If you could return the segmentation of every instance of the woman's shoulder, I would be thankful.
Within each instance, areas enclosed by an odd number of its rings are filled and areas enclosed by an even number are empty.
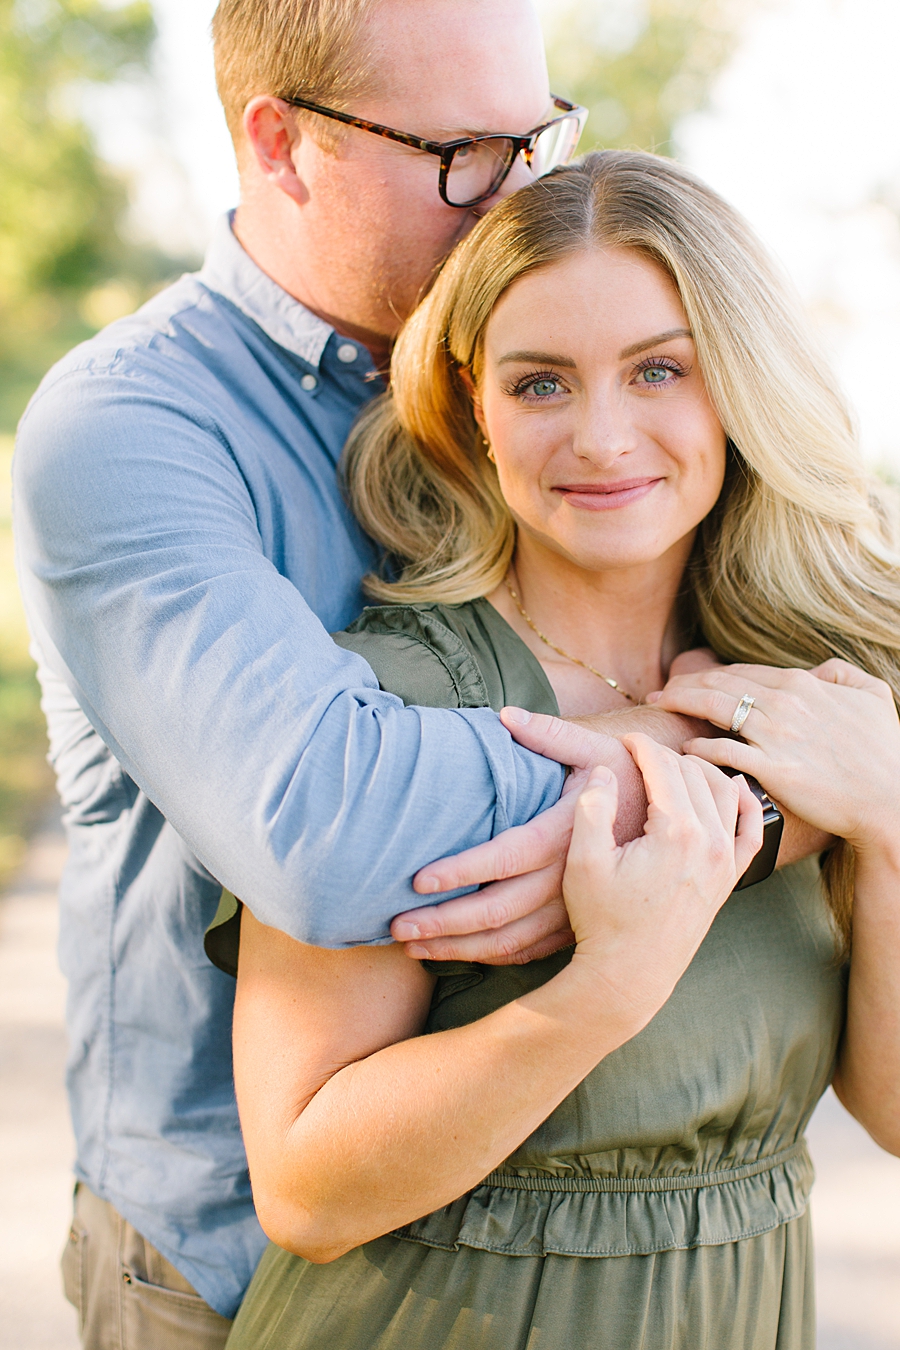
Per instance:
[[[390,604],[370,607],[344,631],[333,635],[335,642],[367,659],[384,690],[398,695],[406,704],[450,708],[490,707],[497,711],[506,704],[517,704],[538,712],[558,712],[555,696],[539,663],[492,605],[484,597],[461,603]]]
[[[401,697],[404,703],[447,708],[469,708],[489,706],[489,693],[471,642],[464,641],[450,611],[470,608],[474,601],[467,606],[447,606],[436,603],[422,604],[393,604],[369,607],[346,630],[332,635],[336,643],[363,656],[371,666],[382,688]]]

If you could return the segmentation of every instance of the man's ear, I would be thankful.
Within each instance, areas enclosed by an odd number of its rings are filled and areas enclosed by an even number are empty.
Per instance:
[[[309,192],[298,175],[295,163],[295,152],[302,136],[293,109],[282,100],[268,95],[257,95],[247,104],[243,117],[243,126],[248,148],[248,154],[252,156],[266,180],[283,191],[301,206],[309,200]]]
[[[474,417],[485,439],[487,438],[483,409],[480,395],[470,367],[459,367],[458,371],[460,379],[470,396],[472,403]]]

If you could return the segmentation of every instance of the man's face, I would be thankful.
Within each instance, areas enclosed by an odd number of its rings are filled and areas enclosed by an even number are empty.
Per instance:
[[[439,158],[352,127],[341,132],[337,142],[320,145],[304,123],[293,156],[298,175],[310,194],[304,207],[305,257],[299,261],[312,308],[364,335],[392,338],[427,286],[438,264],[495,200],[531,180],[526,166],[519,158],[496,197],[470,210],[449,207],[438,193]],[[361,37],[373,59],[377,87],[348,112],[435,141],[488,132],[526,133],[549,115],[549,90],[541,32],[530,0],[381,0],[366,23]]]

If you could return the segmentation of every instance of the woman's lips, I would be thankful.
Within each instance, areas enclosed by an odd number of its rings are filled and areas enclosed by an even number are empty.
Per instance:
[[[596,511],[608,510],[634,503],[647,496],[662,479],[657,477],[651,477],[598,484],[582,484],[558,485],[553,490],[558,493],[573,507]]]

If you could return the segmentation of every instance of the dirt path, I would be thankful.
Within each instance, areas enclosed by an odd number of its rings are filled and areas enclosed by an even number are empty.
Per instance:
[[[71,1190],[72,1141],[62,1083],[65,1044],[63,1028],[64,983],[56,967],[56,887],[65,852],[58,824],[52,818],[33,840],[21,875],[0,902],[0,1285],[0,1350],[78,1350],[75,1315],[61,1294],[58,1260],[67,1229]],[[900,1350],[900,1161],[881,1152],[829,1093],[815,1115],[808,1133],[818,1173],[813,1210],[816,1237],[820,1320],[818,1350]]]

